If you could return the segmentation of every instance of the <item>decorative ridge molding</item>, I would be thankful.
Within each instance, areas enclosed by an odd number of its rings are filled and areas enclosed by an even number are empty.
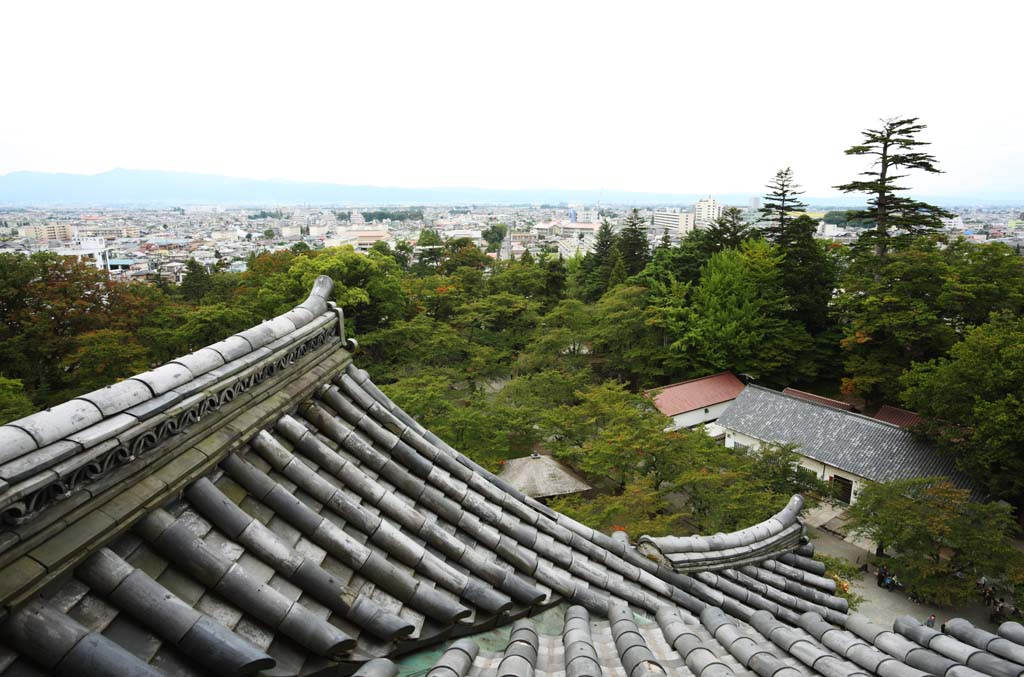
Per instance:
[[[798,494],[791,497],[785,507],[767,520],[741,530],[728,533],[720,533],[710,536],[696,535],[681,537],[674,536],[654,537],[643,535],[638,539],[638,543],[654,546],[663,554],[690,553],[714,553],[748,546],[755,547],[760,543],[778,535],[799,522],[798,518],[804,503],[803,497]]]
[[[312,351],[338,339],[344,341],[344,321],[342,309],[327,301],[334,285],[330,277],[319,275],[307,299],[293,310],[151,370],[0,427],[0,514],[7,525],[20,525],[46,507],[143,454]]]

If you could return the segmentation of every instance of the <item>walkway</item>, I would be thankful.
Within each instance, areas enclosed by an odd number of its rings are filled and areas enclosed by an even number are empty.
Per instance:
[[[857,611],[867,616],[887,629],[898,616],[909,615],[922,622],[933,612],[937,617],[936,630],[946,620],[957,617],[965,618],[976,626],[994,632],[997,627],[988,620],[990,609],[979,601],[958,607],[947,607],[911,602],[904,593],[898,591],[890,592],[877,586],[873,573],[864,573],[860,579],[851,581],[851,591],[864,598]],[[822,529],[808,526],[807,531],[818,553],[842,558],[859,566],[870,561],[869,552]]]

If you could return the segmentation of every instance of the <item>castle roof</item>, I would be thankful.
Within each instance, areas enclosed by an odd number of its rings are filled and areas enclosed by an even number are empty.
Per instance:
[[[625,534],[605,535],[551,510],[476,464],[405,414],[354,362],[340,311],[329,302],[330,279],[319,278],[310,297],[293,311],[154,370],[0,428],[0,515],[0,675],[356,675],[394,677],[400,657],[414,653],[433,677],[664,675],[795,677],[800,675],[918,677],[928,674],[1009,675],[1024,645],[1019,626],[1008,625],[1000,638],[949,622],[946,635],[905,620],[890,632],[849,611],[800,533],[798,499],[766,521],[738,533],[676,539],[642,539],[636,548]]]

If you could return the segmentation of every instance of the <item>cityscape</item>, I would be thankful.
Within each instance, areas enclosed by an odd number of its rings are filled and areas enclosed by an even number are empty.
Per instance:
[[[80,258],[122,280],[181,282],[187,260],[195,260],[209,270],[245,271],[248,257],[298,246],[318,249],[349,245],[363,254],[379,241],[393,248],[404,242],[415,250],[422,229],[433,229],[445,240],[467,239],[498,260],[518,259],[527,251],[536,256],[554,254],[568,259],[592,252],[601,221],[605,220],[618,229],[631,209],[627,205],[562,205],[424,207],[385,205],[378,207],[284,207],[269,205],[260,209],[212,206],[160,209],[64,209],[0,208],[0,252],[24,253],[47,252]],[[759,197],[741,205],[728,205],[708,196],[692,205],[640,209],[652,247],[664,239],[674,246],[691,231],[708,228],[727,205],[742,208],[744,220],[756,226],[761,217]],[[976,242],[1001,242],[1019,250],[1024,242],[1024,207],[952,208],[954,215],[944,221],[943,233]],[[806,213],[817,221],[816,238],[847,244],[856,241],[860,228],[847,226],[840,218],[845,209],[822,207]],[[498,224],[506,229],[500,242],[485,239],[484,233]]]

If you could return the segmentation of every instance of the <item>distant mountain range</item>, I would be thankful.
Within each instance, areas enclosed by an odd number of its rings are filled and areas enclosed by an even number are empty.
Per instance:
[[[252,206],[291,205],[341,205],[558,204],[565,203],[635,205],[690,205],[707,195],[633,192],[611,190],[497,189],[445,187],[439,188],[408,188],[237,178],[203,174],[147,170],[115,169],[94,175],[33,172],[13,172],[0,177],[0,206],[70,207],[129,206],[147,207],[189,205]],[[864,202],[853,195],[825,198],[805,198],[811,205],[856,206]],[[985,205],[1008,204],[1003,200],[934,198],[934,202],[944,205]],[[714,194],[720,202],[745,206],[755,194],[749,193]]]

